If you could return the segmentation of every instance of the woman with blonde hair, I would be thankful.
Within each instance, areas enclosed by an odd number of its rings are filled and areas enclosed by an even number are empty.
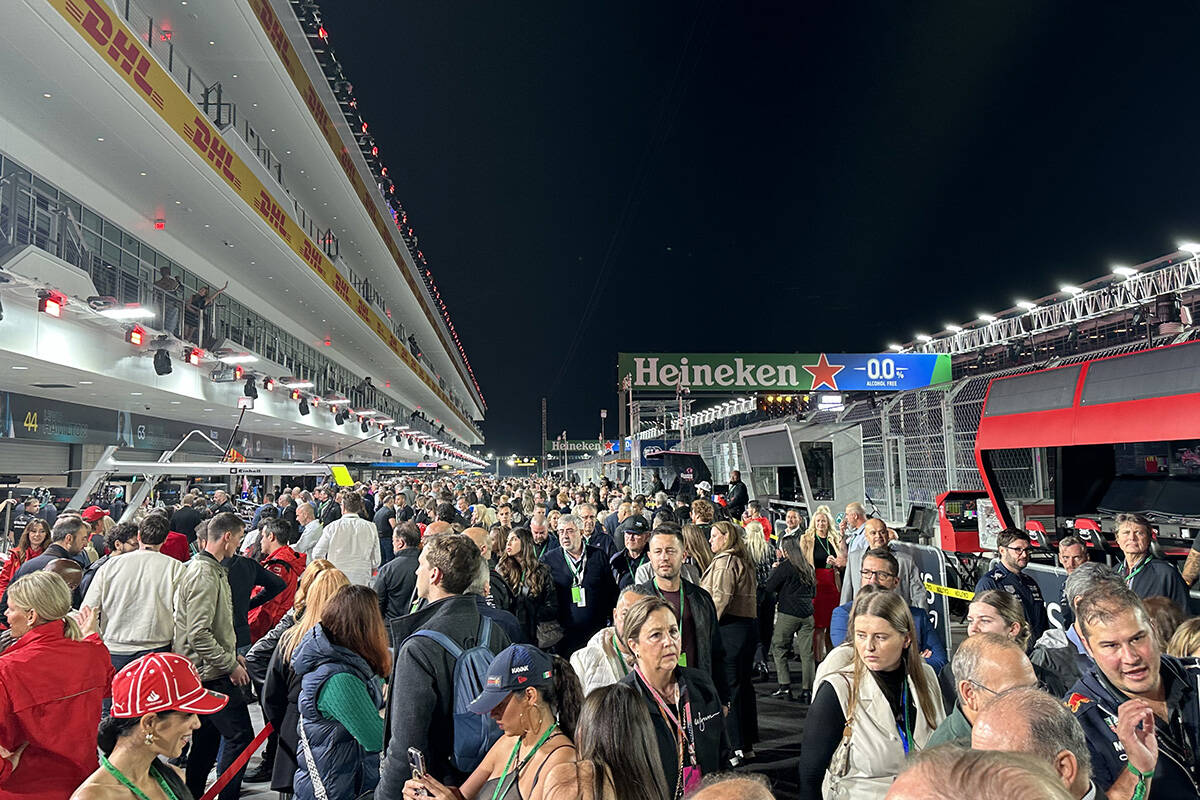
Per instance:
[[[1195,658],[1200,657],[1200,617],[1191,617],[1179,625],[1172,636],[1166,651],[1170,655],[1180,658]]]
[[[298,725],[299,719],[298,704],[301,687],[300,676],[296,675],[291,666],[292,655],[304,636],[319,624],[325,608],[340,588],[350,584],[347,575],[322,558],[310,564],[302,576],[293,610],[294,624],[280,633],[277,646],[270,657],[260,701],[266,719],[279,731],[279,740],[271,770],[271,790],[292,794],[299,745]]]
[[[1030,647],[1031,633],[1030,626],[1025,617],[1024,608],[1019,599],[1006,592],[995,590],[987,590],[974,597],[969,606],[966,622],[968,637],[982,632],[997,633],[1013,640],[1028,652]]]
[[[808,528],[800,538],[801,551],[808,562],[813,566],[817,580],[815,597],[813,603],[814,645],[814,661],[819,664],[832,647],[829,632],[832,610],[840,604],[840,577],[838,569],[845,566],[845,552],[841,537],[836,533],[831,510],[827,505],[821,505],[813,512]]]
[[[713,557],[711,547],[704,529],[695,524],[690,523],[683,525],[682,530],[688,559],[696,568],[699,574],[703,574],[711,562]]]
[[[748,519],[743,524],[743,539],[755,571],[758,638],[754,656],[753,669],[755,677],[760,680],[767,680],[770,674],[766,661],[768,647],[772,639],[775,608],[774,598],[765,590],[764,586],[773,566],[775,554],[765,535],[762,523],[755,519]]]
[[[0,742],[0,798],[66,798],[97,768],[96,733],[101,719],[102,699],[109,695],[114,672],[107,649],[96,633],[96,618],[87,607],[78,614],[82,628],[69,616],[72,609],[70,588],[58,574],[38,570],[16,580],[9,586],[6,618],[14,641],[0,657]]]
[[[882,800],[910,754],[922,750],[945,716],[935,674],[920,655],[915,623],[906,602],[893,591],[862,593],[853,605],[854,628],[850,636],[854,652],[850,662],[821,676],[805,723],[800,760],[800,796],[862,800]]]
[[[714,558],[701,576],[701,586],[712,596],[726,653],[725,672],[730,698],[730,709],[726,722],[735,767],[741,760],[754,758],[753,745],[757,738],[757,711],[752,679],[753,664],[757,640],[757,584],[754,564],[746,546],[746,539],[740,527],[728,521],[714,522],[710,532],[710,544]]]

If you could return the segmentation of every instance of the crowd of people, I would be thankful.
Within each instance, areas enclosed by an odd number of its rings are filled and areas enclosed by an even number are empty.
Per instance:
[[[1033,545],[1023,530],[1000,533],[997,559],[980,577],[966,614],[966,638],[952,649],[930,618],[931,599],[908,546],[858,503],[772,519],[734,472],[728,491],[714,501],[710,487],[644,496],[608,481],[579,485],[540,479],[406,477],[348,487],[278,488],[240,513],[229,493],[190,491],[176,507],[153,503],[124,515],[102,506],[47,512],[35,500],[15,506],[0,583],[0,799],[236,799],[247,782],[299,799],[659,800],[788,797],[754,770],[761,736],[755,682],[774,677],[774,698],[794,705],[799,752],[795,778],[799,798],[1056,797],[1172,800],[1200,796],[1200,622],[1189,614],[1187,584],[1173,564],[1156,555],[1151,522],[1133,513],[1116,517],[1116,542],[1124,558],[1110,568],[1073,535],[1060,540],[1063,628],[1051,624],[1046,599],[1027,570]],[[270,729],[254,727],[254,703]]]

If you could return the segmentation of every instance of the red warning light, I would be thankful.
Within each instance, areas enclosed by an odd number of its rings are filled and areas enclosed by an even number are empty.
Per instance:
[[[165,219],[159,218],[154,220],[154,230],[164,230],[166,226]]]
[[[61,318],[63,306],[65,305],[65,299],[63,295],[53,292],[45,292],[39,296],[39,304],[38,311],[57,318]]]
[[[127,342],[136,346],[140,346],[144,343],[145,331],[141,326],[135,326],[128,330],[126,336]]]
[[[239,365],[234,365],[234,376],[235,380],[241,380],[244,375],[244,371],[243,367]]]
[[[291,391],[291,400],[299,400],[301,397],[301,393],[299,389],[295,389]]]
[[[193,366],[199,366],[203,352],[198,348],[191,348],[186,355],[186,361]]]

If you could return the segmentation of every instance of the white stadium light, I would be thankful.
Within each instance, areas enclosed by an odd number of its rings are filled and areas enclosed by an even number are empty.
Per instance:
[[[1021,300],[1017,300],[1015,304],[1016,306],[1025,310],[1029,311],[1033,310],[1037,308],[1036,304],[1029,301]]]
[[[1200,243],[1184,241],[1177,244],[1179,250],[1191,253],[1194,255],[1200,254]]]
[[[1137,270],[1128,266],[1114,265],[1112,268],[1112,273],[1127,278],[1137,274]]]
[[[959,333],[963,330],[961,326],[951,324],[947,324],[945,327],[946,331],[954,333]]]
[[[901,352],[904,350],[903,346],[895,343],[891,343],[887,345],[888,349],[895,352]]]
[[[926,334],[922,333],[918,333],[914,336],[918,341],[925,342],[932,342],[932,337]]]
[[[993,315],[989,314],[978,314],[978,320],[986,323],[990,323],[995,322],[997,318]]]

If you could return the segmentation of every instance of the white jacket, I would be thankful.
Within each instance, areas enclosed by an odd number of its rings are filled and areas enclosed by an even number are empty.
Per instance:
[[[614,628],[608,626],[593,635],[586,646],[578,650],[570,656],[570,662],[580,680],[585,695],[598,688],[619,682],[629,671],[622,663],[613,645]],[[625,663],[630,669],[633,665],[627,656]]]
[[[105,644],[112,653],[125,654],[171,645],[174,633],[174,597],[177,586],[186,571],[186,565],[174,558],[152,550],[140,550],[112,557],[99,568],[82,603],[93,608],[98,617],[101,634]]]
[[[876,680],[864,674],[851,726],[849,770],[845,777],[837,778],[827,771],[822,786],[824,800],[883,800],[895,778],[906,766],[906,757],[890,704]],[[913,680],[908,680],[909,691],[916,707],[916,726],[912,733],[912,754],[924,748],[934,730],[945,718],[936,672],[922,661],[921,665],[935,705],[932,715],[935,725],[929,726]],[[851,683],[854,677],[852,647],[845,648],[851,656],[851,663],[825,673],[814,687],[814,696],[821,681],[834,687],[844,713],[848,703]],[[830,734],[840,737],[841,731]]]
[[[375,524],[356,515],[345,515],[326,526],[312,553],[312,560],[325,558],[345,574],[350,582],[357,585],[369,586],[374,569],[380,565],[381,559],[378,532]]]

